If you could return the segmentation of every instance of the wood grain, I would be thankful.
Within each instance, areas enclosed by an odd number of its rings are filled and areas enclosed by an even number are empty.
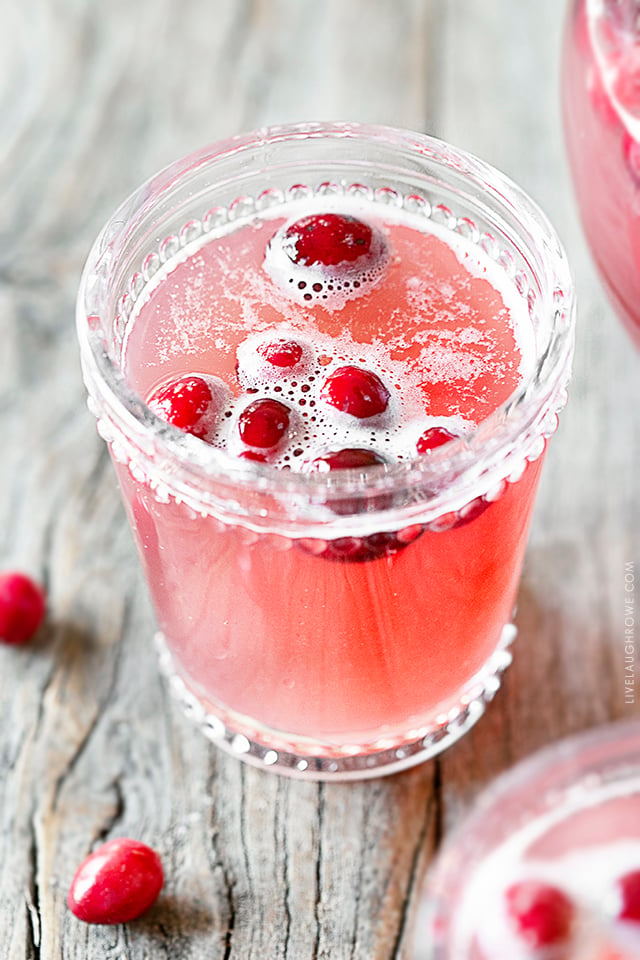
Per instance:
[[[557,87],[562,11],[556,0],[529,3],[420,0],[111,0],[110,4],[76,0],[2,0],[4,30],[0,36],[0,567],[22,567],[45,582],[49,598],[48,622],[28,650],[0,649],[0,960],[187,960],[410,960],[411,924],[423,873],[443,832],[456,822],[485,783],[519,758],[565,733],[638,710],[624,704],[621,626],[624,562],[638,560],[640,425],[637,385],[639,361],[603,299],[579,230],[563,157]],[[291,782],[244,766],[213,749],[175,710],[158,678],[151,644],[152,616],[107,455],[86,409],[73,330],[73,302],[83,258],[104,219],[127,192],[165,163],[208,141],[267,123],[334,118],[388,123],[437,133],[499,165],[532,193],[549,212],[569,248],[581,300],[576,370],[568,408],[549,453],[521,591],[516,661],[488,714],[474,731],[441,759],[401,775],[350,786]],[[77,923],[65,908],[66,891],[76,865],[98,840],[128,833],[157,846],[167,866],[167,890],[147,917],[126,927],[93,928]]]

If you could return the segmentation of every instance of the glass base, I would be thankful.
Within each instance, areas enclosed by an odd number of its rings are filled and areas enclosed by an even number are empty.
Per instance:
[[[172,696],[209,739],[222,749],[249,764],[295,778],[313,780],[357,780],[392,774],[430,759],[458,741],[479,719],[499,688],[503,672],[511,663],[512,655],[509,649],[517,633],[514,624],[508,623],[503,627],[497,648],[484,666],[463,689],[456,705],[437,715],[429,725],[413,731],[404,739],[381,738],[372,743],[350,744],[340,747],[302,738],[286,738],[274,731],[264,728],[257,732],[255,723],[240,715],[220,710],[213,712],[210,705],[205,706],[193,693],[180,675],[162,632],[155,635],[160,667]]]

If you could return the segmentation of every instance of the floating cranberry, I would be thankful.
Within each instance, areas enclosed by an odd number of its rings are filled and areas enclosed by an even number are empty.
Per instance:
[[[210,383],[201,376],[189,375],[172,381],[159,387],[152,393],[147,402],[149,407],[162,419],[180,429],[201,439],[205,439],[211,427],[211,420],[216,413],[213,393]]]
[[[241,452],[238,454],[239,458],[251,461],[260,462],[267,462],[267,458],[266,454],[257,451],[251,450],[247,450]]]
[[[327,403],[339,410],[360,419],[366,419],[383,413],[387,408],[390,397],[389,391],[380,378],[373,372],[356,366],[348,365],[337,369],[327,377],[320,391],[321,398]]]
[[[303,347],[296,341],[282,339],[261,344],[257,347],[257,351],[260,356],[275,367],[284,368],[292,368],[299,363],[303,355]]]
[[[417,539],[422,533],[424,528],[419,524],[398,532],[382,532],[361,537],[346,537],[328,541],[310,540],[299,541],[298,545],[306,552],[314,556],[327,560],[352,563],[358,563],[391,557],[403,550]]]
[[[376,465],[381,465],[387,463],[386,459],[369,448],[347,448],[329,452],[312,460],[307,464],[307,468],[313,471],[324,472],[346,469],[360,469]]]
[[[107,842],[101,846],[84,861],[75,874],[69,892],[67,902],[70,909],[77,918],[89,923],[102,924],[125,923],[142,915],[156,900],[164,883],[163,868],[158,854],[144,843],[128,838],[119,838]]]
[[[254,401],[245,408],[239,417],[238,426],[241,439],[245,444],[262,449],[269,449],[278,445],[286,433],[289,425],[290,417],[290,410],[285,404],[273,399],[266,398]]]
[[[569,938],[574,918],[574,907],[572,902],[562,890],[544,882],[535,880],[525,880],[510,886],[505,895],[507,914],[514,931],[531,949],[535,950],[561,943]]]
[[[435,426],[427,429],[420,437],[416,445],[417,453],[422,454],[429,453],[433,450],[457,438],[457,435],[442,427]]]
[[[45,611],[45,596],[41,587],[26,575],[16,572],[0,573],[0,640],[6,643],[18,645],[25,643],[35,634],[43,619]]]
[[[634,870],[618,878],[615,884],[615,891],[617,896],[618,908],[616,916],[617,919],[636,923],[640,923],[640,870]]]
[[[378,228],[348,214],[333,212],[322,212],[308,215],[281,227],[272,238],[267,248],[264,264],[268,274],[293,298],[304,304],[314,301],[332,300],[332,305],[338,308],[348,299],[366,293],[383,273],[390,259],[389,249],[385,236]]]
[[[368,224],[349,215],[334,213],[311,214],[296,221],[287,228],[283,235],[282,245],[290,260],[295,264],[333,266],[346,262],[350,263],[370,254],[374,235],[373,229]]]
[[[476,498],[468,503],[458,511],[455,527],[461,527],[473,521],[488,509],[492,502],[481,496]]]

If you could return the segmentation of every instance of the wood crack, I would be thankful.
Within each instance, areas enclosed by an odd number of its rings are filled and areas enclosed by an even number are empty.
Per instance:
[[[285,925],[282,954],[285,959],[288,955],[291,934],[291,927],[292,919],[290,903],[291,890],[290,885],[289,856],[288,834],[286,828],[286,822],[283,827],[282,816],[283,796],[286,796],[285,785],[282,780],[278,783],[276,808],[274,822],[274,844],[277,849],[280,838],[283,845],[283,906]]]
[[[35,826],[32,819],[30,826],[29,858],[31,870],[30,875],[30,881],[26,900],[27,920],[26,929],[30,938],[27,945],[30,950],[30,960],[40,960],[41,954],[41,936],[42,926],[40,908],[40,894],[38,878],[39,864],[37,837]]]
[[[116,777],[112,782],[111,786],[115,795],[115,808],[112,814],[104,824],[97,835],[96,841],[103,842],[107,840],[117,823],[124,818],[126,807],[124,795],[119,778]]]
[[[316,893],[314,901],[314,912],[315,934],[313,946],[312,960],[318,960],[320,944],[321,912],[322,886],[323,860],[323,849],[322,838],[325,816],[325,788],[323,782],[318,782],[318,789],[317,813],[318,833],[318,849],[315,873]]]
[[[357,881],[355,885],[354,896],[354,927],[351,940],[351,954],[352,960],[356,957],[357,953],[358,937],[358,921],[362,900],[362,890],[363,880],[368,859],[366,854],[369,847],[368,836],[370,821],[370,811],[373,804],[365,804],[363,812],[362,833],[362,842],[360,848],[360,859],[358,868]]]

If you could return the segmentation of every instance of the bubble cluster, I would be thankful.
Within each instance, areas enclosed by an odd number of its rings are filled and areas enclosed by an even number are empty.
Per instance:
[[[418,455],[417,442],[427,428],[437,422],[426,416],[406,382],[400,392],[396,372],[382,350],[373,345],[365,346],[318,335],[313,344],[293,328],[283,328],[250,335],[238,348],[236,370],[241,393],[230,401],[210,442],[234,455],[300,472],[314,472],[323,461],[341,451],[361,451],[352,464],[347,456],[340,468],[362,468],[412,459]],[[257,406],[269,401],[287,409],[287,423],[272,446],[248,443],[253,435],[245,429],[247,419]],[[363,403],[359,396],[356,408],[347,404],[341,408],[332,401],[333,393],[329,389],[345,369],[363,374],[354,381],[377,385],[376,403]],[[274,365],[269,359],[273,345],[287,344],[288,355],[299,359],[289,367]],[[437,419],[439,427],[450,426],[449,437],[459,436],[472,425],[463,423],[459,417]],[[336,470],[342,458],[333,458]]]

